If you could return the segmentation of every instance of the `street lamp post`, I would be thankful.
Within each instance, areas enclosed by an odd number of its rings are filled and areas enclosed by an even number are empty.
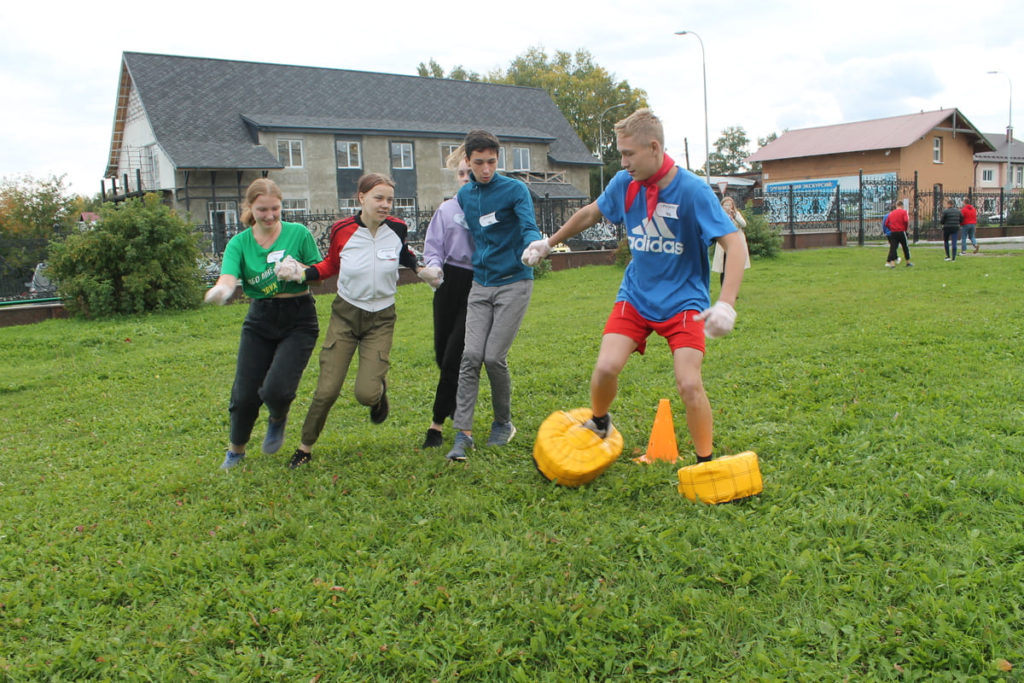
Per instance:
[[[627,104],[623,102],[610,106],[603,111],[599,118],[599,152],[598,156],[601,162],[600,175],[600,191],[604,192],[604,169],[605,161],[603,155],[603,118],[608,112],[617,108],[625,106]]]
[[[696,32],[687,30],[675,32],[675,35],[692,35],[696,37],[700,44],[702,56],[703,87],[704,103],[704,114],[706,153],[705,171],[707,184],[711,185],[710,166],[710,149],[708,127],[707,83],[706,74],[706,63],[704,46],[701,38]]]
[[[1013,136],[1012,113],[1012,81],[1007,73],[996,70],[986,72],[989,74],[1001,74],[1007,77],[1009,88],[1009,116],[1007,130],[1007,169],[1006,173],[1007,195],[1007,201],[1009,201],[1009,195],[1012,190],[1012,162]]]

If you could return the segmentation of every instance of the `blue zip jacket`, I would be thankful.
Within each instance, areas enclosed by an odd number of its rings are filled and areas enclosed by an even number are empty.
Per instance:
[[[471,173],[471,180],[458,191],[457,198],[465,217],[467,226],[474,239],[475,247],[472,258],[474,281],[483,286],[499,286],[525,279],[533,279],[533,269],[521,263],[521,256],[528,244],[543,237],[536,225],[533,205],[527,186],[522,181],[497,174],[486,184],[479,183]]]

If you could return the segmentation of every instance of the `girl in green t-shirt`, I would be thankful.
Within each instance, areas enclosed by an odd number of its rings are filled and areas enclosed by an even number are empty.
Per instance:
[[[261,405],[266,404],[269,414],[268,427],[262,447],[264,453],[276,453],[283,443],[288,413],[303,372],[317,340],[319,329],[314,301],[306,284],[279,280],[275,273],[275,265],[288,256],[304,263],[316,263],[322,258],[311,234],[302,224],[281,222],[282,193],[273,180],[257,179],[247,188],[241,221],[249,227],[232,238],[225,249],[220,277],[204,298],[209,303],[226,304],[239,284],[252,303],[243,323],[229,408],[230,422],[230,444],[221,468],[227,470],[241,463]]]

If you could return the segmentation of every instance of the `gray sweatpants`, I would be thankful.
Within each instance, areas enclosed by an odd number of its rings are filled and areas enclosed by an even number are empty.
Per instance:
[[[469,294],[467,308],[465,342],[460,369],[458,390],[453,424],[456,429],[472,431],[475,406],[478,395],[481,363],[486,367],[491,389],[494,420],[502,423],[511,421],[511,381],[507,363],[507,355],[525,315],[533,289],[533,279],[525,279],[501,286],[487,287],[474,282]]]

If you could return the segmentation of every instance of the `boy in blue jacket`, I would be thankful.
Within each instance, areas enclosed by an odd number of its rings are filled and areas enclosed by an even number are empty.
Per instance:
[[[464,142],[465,153],[470,169],[470,181],[459,190],[457,197],[475,244],[472,260],[474,276],[467,304],[465,345],[462,358],[453,424],[457,430],[453,447],[446,456],[449,461],[463,461],[473,446],[472,430],[481,364],[486,367],[491,389],[494,416],[487,446],[501,446],[507,444],[517,432],[511,420],[511,384],[507,361],[507,354],[522,322],[532,293],[533,269],[522,263],[521,256],[530,243],[542,237],[535,223],[533,203],[524,182],[497,173],[500,143],[493,134],[481,129],[468,132]]]

